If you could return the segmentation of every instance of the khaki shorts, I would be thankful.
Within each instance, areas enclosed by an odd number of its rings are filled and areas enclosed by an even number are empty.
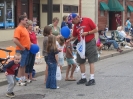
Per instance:
[[[89,63],[93,63],[97,61],[98,61],[98,56],[96,44],[96,40],[94,39],[92,40],[90,42],[86,43],[86,49],[85,53],[86,59],[81,59],[80,55],[77,53],[77,63],[82,64],[84,64],[86,61],[87,58]]]

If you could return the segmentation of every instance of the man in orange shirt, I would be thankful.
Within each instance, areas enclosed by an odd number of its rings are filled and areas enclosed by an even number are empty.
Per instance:
[[[26,61],[29,53],[30,47],[31,42],[30,41],[29,34],[26,28],[27,20],[28,20],[26,16],[22,15],[19,17],[19,24],[17,28],[16,28],[14,32],[14,36],[13,40],[16,45],[16,52],[21,53],[22,59],[21,57],[20,67],[18,72],[18,76],[22,82],[25,81],[25,75],[24,77],[25,73],[25,67],[27,64],[26,65],[27,62]],[[22,85],[23,84],[25,83],[18,83]]]

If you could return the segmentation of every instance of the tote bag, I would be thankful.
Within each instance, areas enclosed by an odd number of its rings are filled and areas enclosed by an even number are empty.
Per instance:
[[[85,42],[85,37],[82,38],[83,37],[79,37],[81,38],[79,43],[77,45],[77,49],[76,49],[78,53],[82,59],[85,59],[85,47],[86,49]]]
[[[57,66],[56,75],[56,80],[61,80],[62,78],[61,73],[60,66]]]

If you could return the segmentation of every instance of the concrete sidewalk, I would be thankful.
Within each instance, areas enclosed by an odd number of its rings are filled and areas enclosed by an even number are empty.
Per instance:
[[[129,49],[121,48],[124,50],[122,51],[124,52],[120,53],[115,50],[103,50],[101,55],[99,59],[100,60],[105,59],[111,57],[115,57],[113,56],[119,55],[133,51],[133,48]],[[44,60],[42,64],[35,64],[34,69],[35,67],[36,73],[36,77],[42,75],[44,75],[45,65]],[[4,42],[0,42],[0,48],[5,48],[9,46],[14,46],[16,45],[12,42],[14,41],[2,41]],[[0,73],[0,86],[7,84],[7,83],[4,73]],[[38,37],[38,40],[40,48],[40,53],[42,51],[42,47],[43,37]],[[66,60],[63,68],[65,71],[65,68],[67,65]]]

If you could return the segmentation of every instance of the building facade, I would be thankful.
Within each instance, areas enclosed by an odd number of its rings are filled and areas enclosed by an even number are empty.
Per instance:
[[[121,24],[124,28],[126,21],[129,16],[130,18],[131,23],[133,23],[133,0],[98,0],[98,25],[99,29],[102,29],[102,31],[105,27],[106,24],[109,28],[109,30],[115,30],[117,29],[116,18],[116,17],[119,13],[121,20]],[[106,7],[107,5],[109,8],[108,10]]]

